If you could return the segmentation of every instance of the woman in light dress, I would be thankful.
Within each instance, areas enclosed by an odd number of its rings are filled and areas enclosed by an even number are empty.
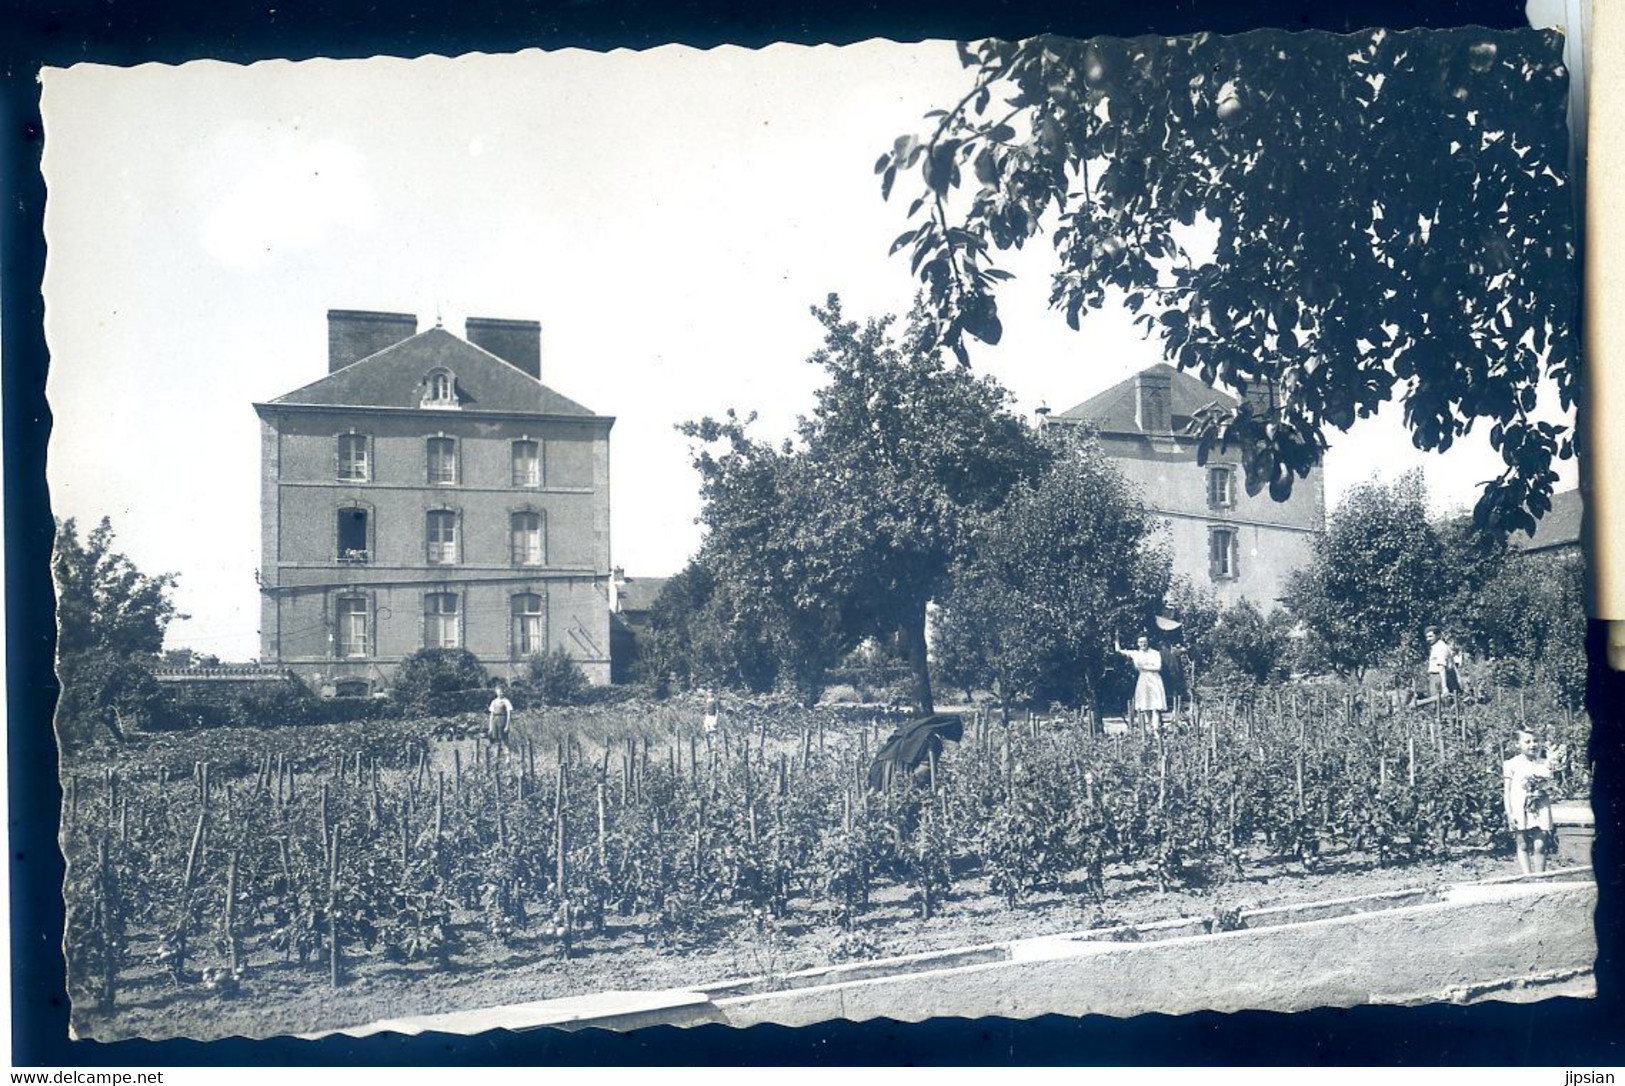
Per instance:
[[[1123,649],[1119,641],[1114,637],[1114,650],[1132,660],[1138,674],[1133,701],[1133,710],[1137,719],[1146,719],[1152,731],[1160,730],[1162,715],[1167,709],[1166,690],[1161,676],[1162,664],[1162,654],[1151,646],[1149,638],[1143,635],[1137,639],[1136,649]]]

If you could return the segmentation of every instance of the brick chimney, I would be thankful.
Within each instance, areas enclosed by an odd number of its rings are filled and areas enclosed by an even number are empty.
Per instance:
[[[1165,370],[1154,368],[1136,374],[1134,380],[1134,402],[1136,425],[1143,431],[1153,433],[1171,433],[1170,403],[1171,391],[1171,375]]]
[[[471,343],[502,359],[535,379],[540,381],[540,325],[538,321],[474,317],[468,317],[465,326],[465,338]]]
[[[329,329],[329,361],[331,373],[413,336],[416,332],[417,320],[414,314],[345,310],[328,310]]]

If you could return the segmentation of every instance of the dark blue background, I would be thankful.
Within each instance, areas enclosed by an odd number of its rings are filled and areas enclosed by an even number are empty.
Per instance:
[[[43,470],[51,417],[43,395],[47,357],[42,328],[43,186],[38,167],[43,140],[35,75],[41,65],[175,63],[201,57],[243,62],[272,58],[445,55],[526,47],[639,48],[675,41],[691,45],[848,42],[879,36],[901,40],[1218,31],[1271,27],[1346,31],[1371,26],[1524,26],[1523,4],[1514,0],[1215,2],[1180,0],[1002,2],[807,0],[763,4],[740,0],[561,0],[555,3],[335,0],[244,3],[239,0],[73,0],[59,3],[0,4],[0,59],[4,59],[0,275],[4,394],[13,1046],[16,1065],[721,1063],[1472,1064],[1621,1064],[1620,1052],[1618,824],[1619,734],[1625,684],[1593,667],[1592,703],[1598,742],[1599,999],[1518,1006],[1366,1008],[1289,1016],[1261,1013],[1132,1019],[943,1020],[914,1025],[834,1022],[803,1029],[653,1029],[627,1035],[549,1032],[453,1037],[96,1044],[67,1041],[67,1005],[60,948],[62,867],[54,836],[59,800],[51,729],[53,608],[48,569],[52,525]]]

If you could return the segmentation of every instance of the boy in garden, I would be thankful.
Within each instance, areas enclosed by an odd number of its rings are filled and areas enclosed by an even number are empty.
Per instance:
[[[488,719],[487,736],[490,742],[505,749],[507,745],[508,730],[513,706],[505,696],[504,689],[499,685],[495,690],[495,695],[488,708]]]
[[[1439,627],[1430,624],[1425,630],[1425,637],[1429,645],[1427,668],[1430,699],[1441,699],[1460,692],[1460,684],[1457,670],[1461,656],[1443,636]]]
[[[1503,798],[1508,823],[1514,834],[1519,868],[1525,874],[1543,872],[1545,865],[1545,841],[1552,827],[1551,800],[1548,787],[1554,770],[1549,760],[1540,756],[1535,734],[1526,730],[1516,732],[1519,752],[1503,763]]]

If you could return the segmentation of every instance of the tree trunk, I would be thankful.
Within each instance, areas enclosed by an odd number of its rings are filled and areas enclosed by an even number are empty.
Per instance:
[[[934,704],[928,658],[928,649],[926,635],[926,608],[923,600],[918,606],[912,609],[901,630],[902,639],[915,684],[916,707],[922,716],[934,713]]]

